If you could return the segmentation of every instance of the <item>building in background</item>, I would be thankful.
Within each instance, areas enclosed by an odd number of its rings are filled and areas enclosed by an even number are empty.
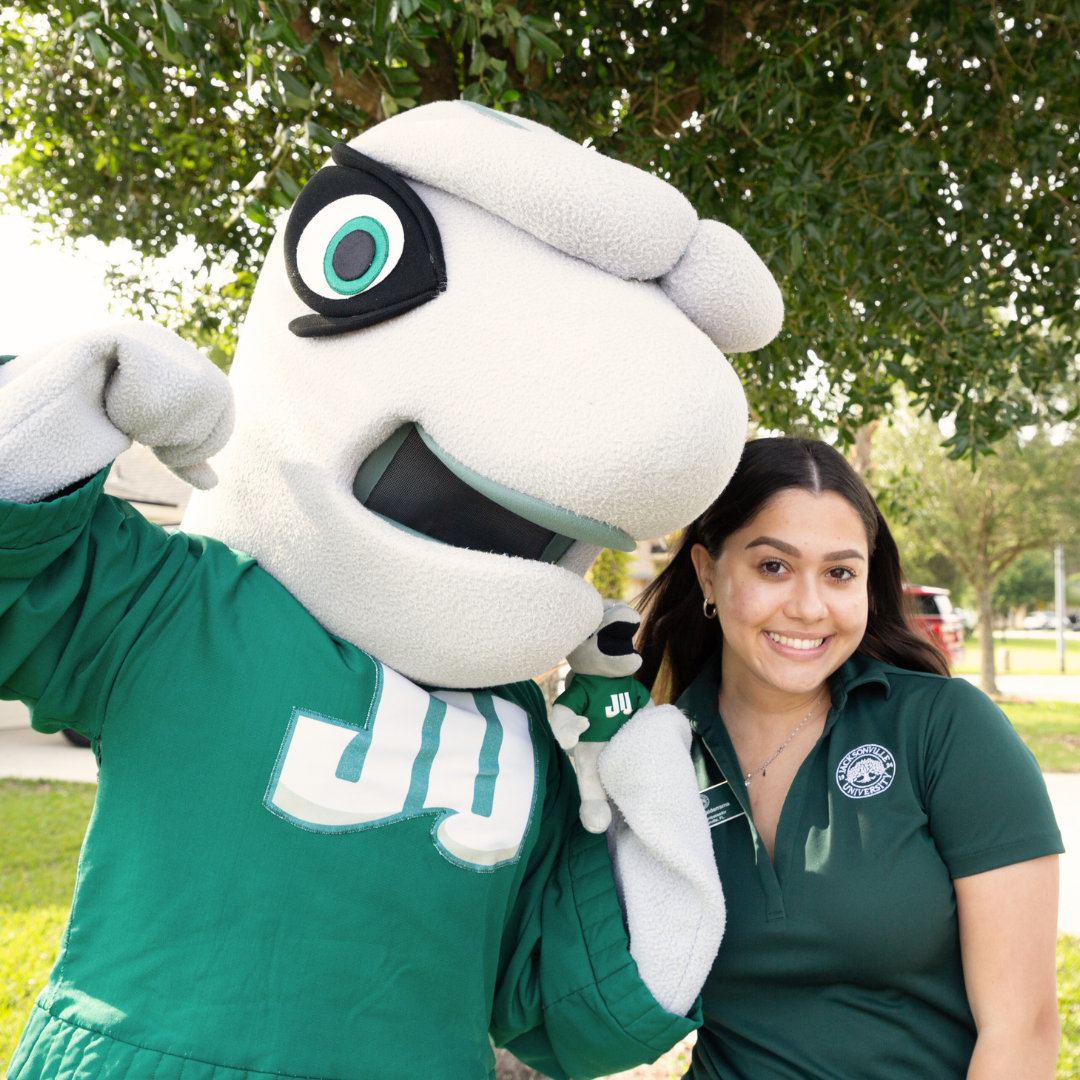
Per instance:
[[[630,561],[624,597],[628,602],[633,602],[654,579],[659,572],[667,565],[677,544],[680,534],[676,533],[671,536],[654,540],[639,541]]]
[[[162,465],[148,447],[135,443],[115,460],[103,489],[106,493],[126,500],[148,520],[171,530],[178,527],[191,495],[192,488]]]

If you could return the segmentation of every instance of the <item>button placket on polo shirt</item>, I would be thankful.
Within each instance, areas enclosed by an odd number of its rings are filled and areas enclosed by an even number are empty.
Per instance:
[[[730,737],[716,707],[718,683],[711,685],[713,702],[711,716],[704,724],[694,724],[708,751],[729,783],[732,793],[745,813],[754,846],[755,860],[766,901],[766,921],[785,920],[786,914],[781,887],[771,860],[753,820],[749,799]]]
[[[838,720],[847,702],[849,687],[835,678],[830,688],[833,701],[821,735],[799,768],[785,797],[778,822],[774,846],[774,857],[770,858],[754,822],[748,794],[730,736],[718,711],[719,657],[712,660],[698,691],[709,696],[710,708],[700,710],[708,719],[693,725],[725,778],[737,777],[732,793],[745,813],[754,845],[755,859],[766,904],[766,921],[773,922],[787,919],[783,883],[789,877],[795,844],[806,803],[809,780],[817,755],[825,751],[828,736]]]

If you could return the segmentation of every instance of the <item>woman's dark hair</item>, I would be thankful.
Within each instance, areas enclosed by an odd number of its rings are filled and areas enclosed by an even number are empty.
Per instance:
[[[646,589],[637,602],[645,617],[638,643],[643,661],[636,678],[652,690],[662,667],[666,667],[665,700],[676,701],[719,646],[718,626],[703,615],[703,597],[691,557],[691,548],[700,542],[715,561],[727,537],[750,523],[771,498],[786,490],[799,489],[815,493],[834,492],[847,500],[862,519],[868,540],[869,564],[867,576],[869,609],[866,630],[858,651],[875,659],[905,669],[949,675],[945,656],[927,637],[914,630],[908,621],[899,553],[888,526],[865,484],[844,457],[827,443],[804,438],[765,438],[747,442],[735,474],[715,502],[685,530],[672,561]]]

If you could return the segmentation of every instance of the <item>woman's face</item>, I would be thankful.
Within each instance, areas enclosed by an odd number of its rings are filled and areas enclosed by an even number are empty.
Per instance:
[[[868,541],[860,516],[845,498],[829,491],[819,496],[800,489],[788,489],[773,497],[747,526],[729,536],[715,562],[703,545],[696,545],[691,552],[704,595],[715,603],[724,641],[724,678],[753,676],[775,690],[803,694],[816,688],[854,652],[863,637],[868,615]]]

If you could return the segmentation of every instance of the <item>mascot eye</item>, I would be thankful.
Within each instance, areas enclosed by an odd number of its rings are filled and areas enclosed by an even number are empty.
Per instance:
[[[387,203],[371,195],[352,195],[335,201],[321,209],[304,228],[296,247],[296,266],[303,283],[313,292],[326,299],[335,300],[353,296],[377,285],[388,277],[398,264],[404,249],[404,232],[400,219]]]
[[[436,297],[446,286],[445,267],[437,224],[420,198],[397,174],[341,143],[332,151],[334,164],[321,169],[301,192],[293,206],[285,232],[285,260],[290,281],[299,298],[317,313],[292,320],[289,330],[301,337],[339,334],[388,320]]]

